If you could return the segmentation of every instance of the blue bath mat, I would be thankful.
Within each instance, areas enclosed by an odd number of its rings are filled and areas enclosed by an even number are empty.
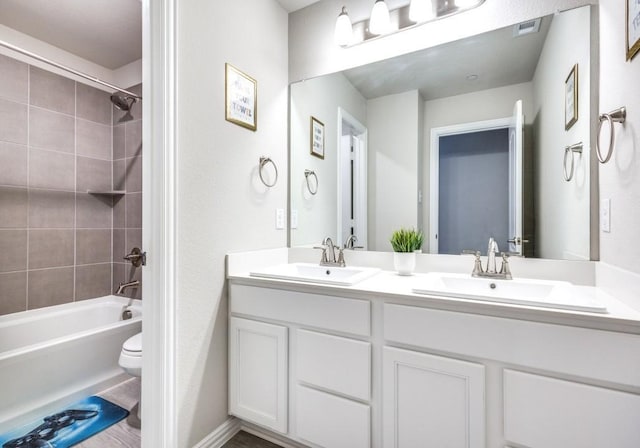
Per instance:
[[[35,448],[39,447],[56,448],[65,448],[73,446],[100,432],[128,416],[128,411],[98,396],[91,396],[69,406],[66,410],[50,415],[45,418],[4,434],[0,435],[0,448]]]

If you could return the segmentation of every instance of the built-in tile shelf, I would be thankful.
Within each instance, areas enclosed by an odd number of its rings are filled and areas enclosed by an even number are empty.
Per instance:
[[[123,190],[110,190],[98,191],[88,190],[87,192],[88,194],[101,195],[109,195],[114,196],[125,195],[127,191]]]

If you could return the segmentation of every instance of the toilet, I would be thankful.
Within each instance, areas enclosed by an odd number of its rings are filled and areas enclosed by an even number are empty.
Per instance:
[[[139,333],[126,340],[123,344],[121,353],[119,359],[119,364],[123,369],[124,371],[133,376],[141,377],[142,369],[142,333]],[[127,419],[127,423],[131,426],[139,429],[141,424],[140,399],[130,411],[130,415]]]

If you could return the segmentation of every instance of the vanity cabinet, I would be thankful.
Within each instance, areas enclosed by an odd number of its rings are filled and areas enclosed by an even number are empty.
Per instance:
[[[281,433],[286,433],[288,421],[287,410],[288,384],[287,380],[288,358],[288,330],[285,326],[274,325],[242,318],[231,317],[229,323],[229,413]]]
[[[484,365],[400,349],[385,347],[383,355],[383,431],[385,448],[442,447],[459,447],[480,448],[485,446],[484,383],[485,385]]]

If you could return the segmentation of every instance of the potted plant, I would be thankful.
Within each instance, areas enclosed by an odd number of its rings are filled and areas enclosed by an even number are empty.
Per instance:
[[[415,253],[421,249],[424,238],[422,231],[411,229],[406,229],[402,228],[393,232],[390,242],[394,251],[394,266],[399,275],[412,275],[415,268],[416,257]]]

